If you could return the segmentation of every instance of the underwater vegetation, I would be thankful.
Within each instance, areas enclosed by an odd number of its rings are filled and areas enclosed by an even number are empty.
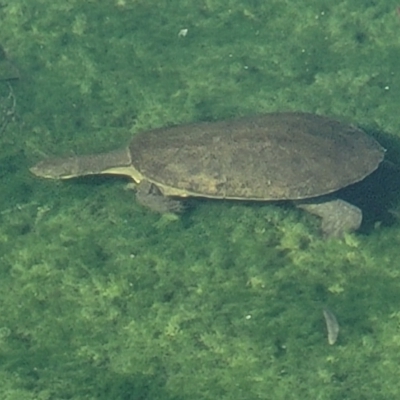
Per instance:
[[[261,204],[191,200],[182,216],[156,215],[139,206],[124,179],[90,178],[58,183],[36,180],[28,169],[46,156],[103,152],[117,147],[142,130],[188,122],[210,121],[271,111],[303,111],[340,118],[358,125],[386,148],[388,162],[397,163],[399,154],[398,71],[400,23],[394,2],[292,2],[214,1],[186,2],[124,0],[91,2],[14,0],[0,7],[0,43],[7,58],[19,71],[19,81],[0,81],[0,121],[13,110],[0,137],[0,398],[9,400],[64,399],[300,399],[387,399],[399,397],[398,372],[400,338],[399,231],[399,191],[378,175],[346,194],[362,207],[366,217],[360,233],[345,235],[343,239],[322,240],[317,219],[284,204]],[[333,310],[340,325],[340,334],[332,347],[327,340],[323,309]]]

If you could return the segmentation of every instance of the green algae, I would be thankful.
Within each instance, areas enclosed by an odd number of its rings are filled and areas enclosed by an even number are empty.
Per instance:
[[[13,84],[18,106],[18,117],[1,137],[0,182],[0,286],[0,397],[6,399],[286,399],[385,399],[398,397],[399,298],[398,242],[399,222],[375,220],[360,234],[346,236],[343,241],[321,241],[317,220],[286,205],[261,205],[195,200],[178,220],[166,219],[143,210],[124,187],[124,180],[90,178],[66,183],[44,182],[29,176],[28,167],[46,154],[99,151],[120,146],[139,130],[168,124],[219,118],[273,110],[300,110],[340,116],[354,122],[393,145],[387,153],[398,155],[400,124],[398,86],[399,22],[394,3],[336,2],[259,2],[217,1],[184,2],[125,0],[112,2],[48,1],[16,0],[0,9],[2,47],[21,72],[20,82]],[[341,333],[335,346],[327,346],[322,308],[331,306],[340,321]],[[395,194],[387,206],[396,214],[399,197]],[[178,36],[180,29],[189,29],[185,37]]]

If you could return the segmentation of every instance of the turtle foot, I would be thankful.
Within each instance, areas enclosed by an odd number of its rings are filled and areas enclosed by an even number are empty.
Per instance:
[[[362,220],[362,213],[360,209],[353,205],[345,201],[338,199],[331,200],[312,203],[304,202],[296,202],[296,206],[322,218],[321,226],[324,236],[329,237],[342,237],[347,231],[347,233],[355,231],[360,227]]]
[[[136,190],[136,198],[139,203],[143,206],[155,212],[163,214],[166,213],[180,213],[183,209],[182,203],[180,201],[169,198],[163,195],[159,189],[153,184],[147,181],[142,181],[137,185]]]

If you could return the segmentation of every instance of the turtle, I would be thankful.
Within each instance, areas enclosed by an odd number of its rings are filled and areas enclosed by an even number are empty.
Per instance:
[[[181,198],[194,197],[217,199],[256,201],[291,201],[298,207],[320,217],[322,233],[330,237],[341,237],[344,233],[356,231],[362,223],[362,211],[357,207],[335,196],[338,190],[360,181],[377,169],[384,158],[385,150],[376,140],[356,126],[325,116],[301,112],[274,112],[228,120],[193,123],[154,129],[136,134],[127,147],[104,153],[43,160],[30,169],[32,173],[43,178],[64,179],[95,174],[114,174],[130,176],[137,185],[137,201],[155,211],[164,212],[168,211],[179,212],[181,208]]]

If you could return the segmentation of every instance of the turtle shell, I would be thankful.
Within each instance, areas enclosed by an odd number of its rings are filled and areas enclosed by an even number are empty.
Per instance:
[[[357,127],[326,117],[305,113],[273,113],[228,121],[199,123],[152,130],[136,136],[129,147],[133,166],[144,178],[156,184],[165,195],[196,196],[215,198],[261,200],[292,200],[309,198],[330,193],[361,180],[375,170],[383,159],[385,151],[375,140]]]

